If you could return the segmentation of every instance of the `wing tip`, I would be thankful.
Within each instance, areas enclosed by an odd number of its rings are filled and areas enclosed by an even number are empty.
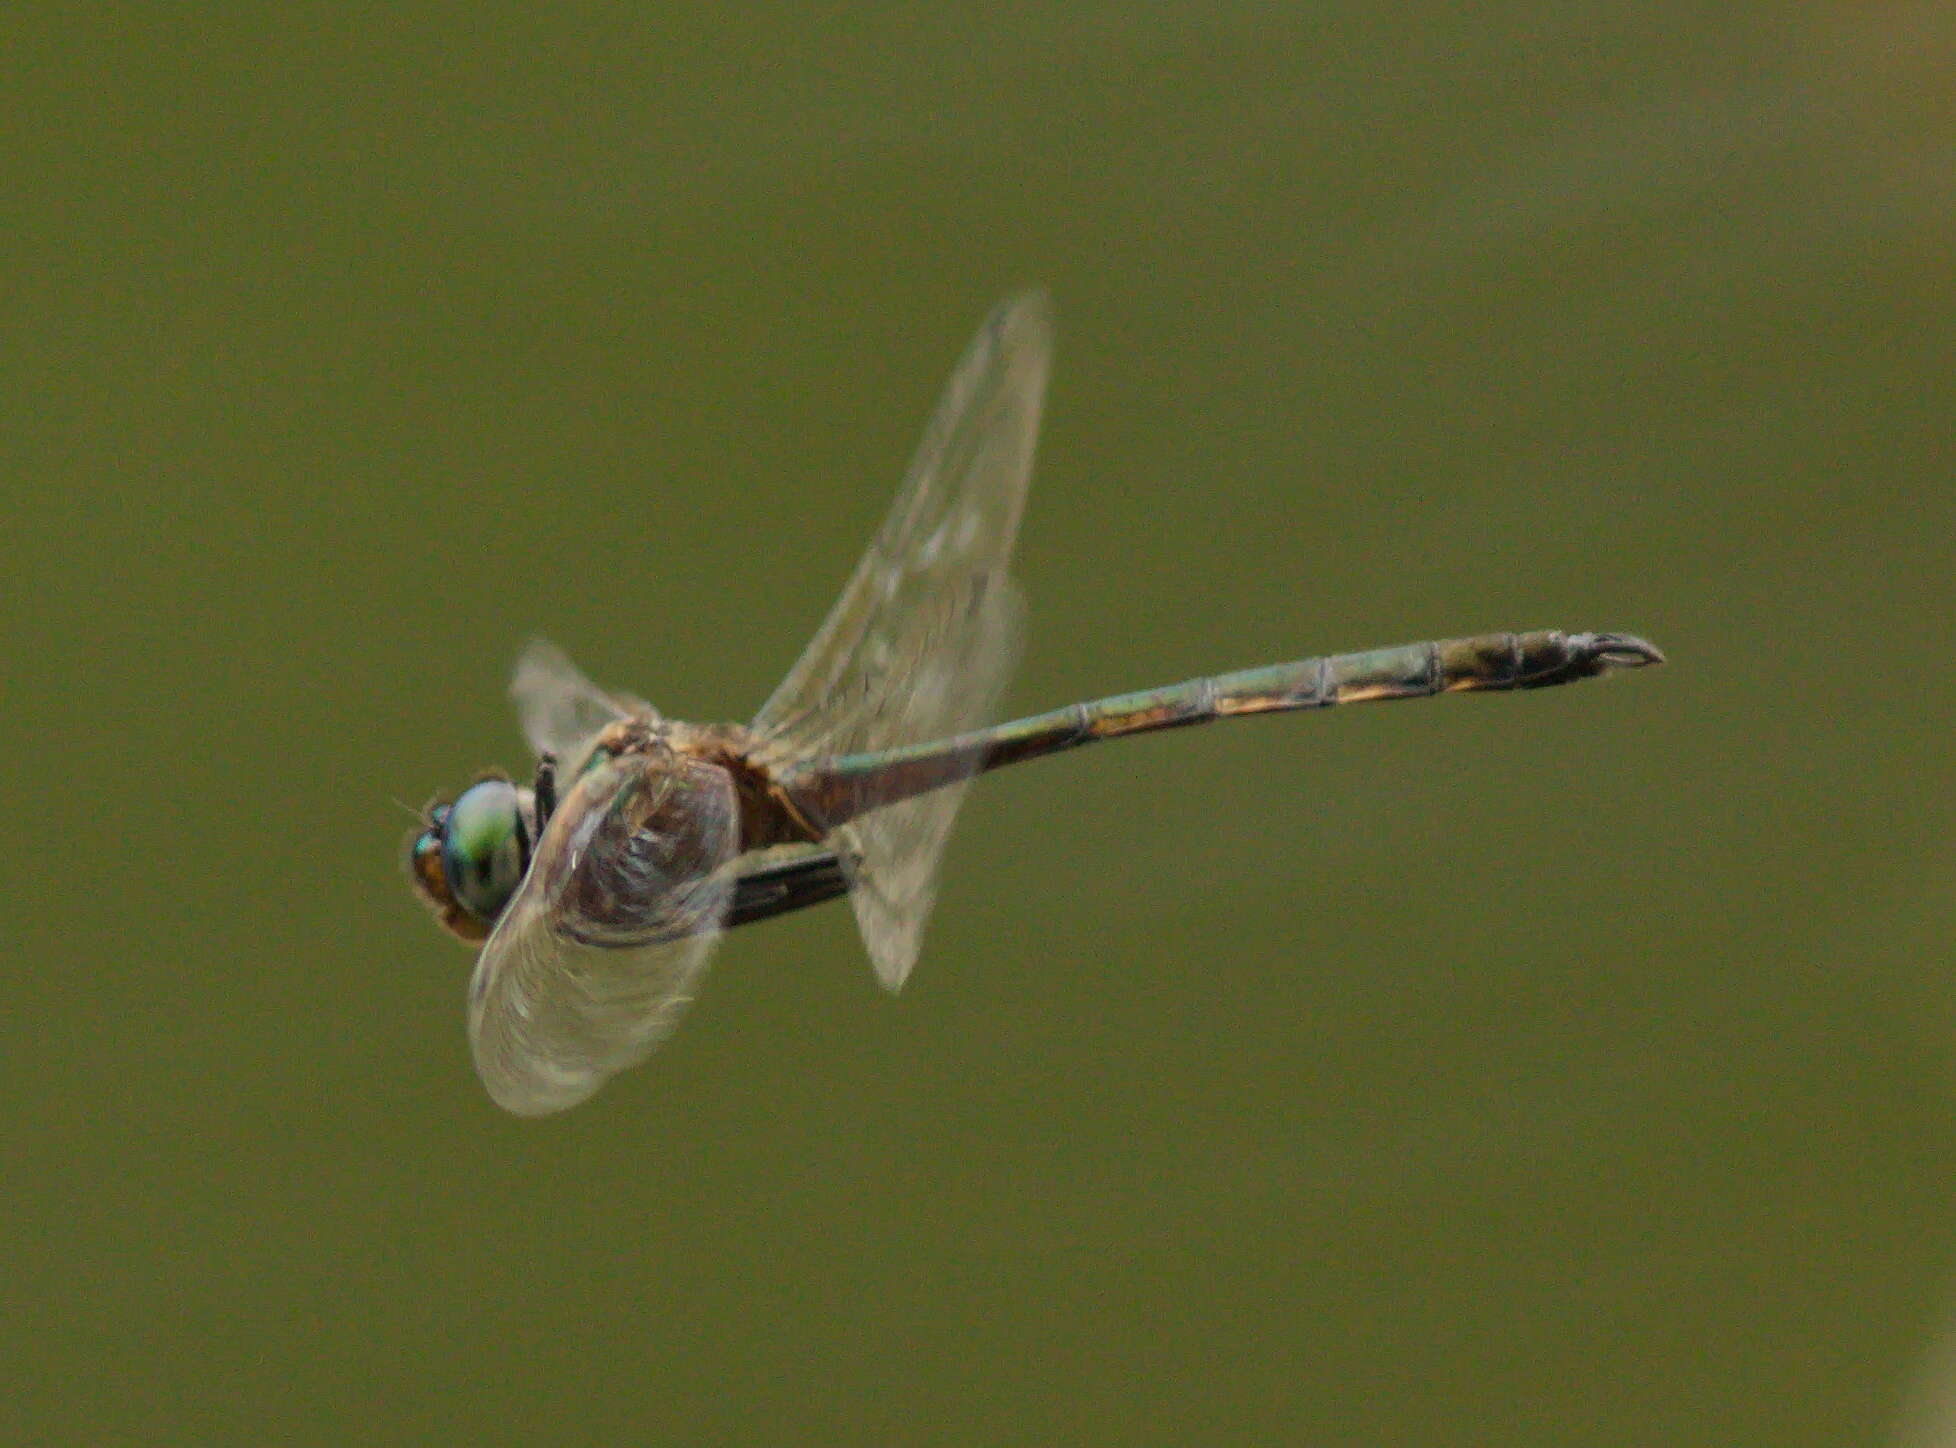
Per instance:
[[[550,640],[540,635],[532,635],[523,642],[516,652],[512,666],[509,687],[513,697],[529,681],[542,674],[574,669],[570,659],[563,649]]]
[[[1055,312],[1052,294],[1045,285],[1031,285],[1011,292],[995,306],[988,321],[987,330],[1005,342],[1021,344],[1035,340],[1049,346],[1055,323]]]

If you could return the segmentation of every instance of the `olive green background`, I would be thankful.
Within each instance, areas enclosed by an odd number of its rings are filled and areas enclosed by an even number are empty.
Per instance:
[[[470,5],[9,8],[4,33],[4,676],[6,777],[0,1439],[10,1443],[813,1443],[1814,1444],[1951,1441],[1935,1407],[1956,1309],[1956,863],[1951,841],[1955,21],[1933,4],[1335,4],[767,7]],[[1013,711],[1301,654],[1510,626],[1633,628],[1670,650],[1669,668],[1568,690],[1264,721],[1142,740],[1001,774],[971,795],[920,969],[899,999],[879,993],[842,908],[741,931],[671,1046],[574,1113],[537,1123],[504,1117],[474,1082],[461,1019],[468,960],[409,899],[397,863],[407,804],[524,758],[502,692],[513,649],[535,631],[681,718],[746,717],[795,657],[881,513],[943,376],[989,304],[1031,280],[1054,289],[1061,344],[1021,559],[1033,623]]]

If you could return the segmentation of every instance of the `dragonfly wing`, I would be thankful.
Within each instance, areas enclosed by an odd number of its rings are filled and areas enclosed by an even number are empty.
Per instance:
[[[538,756],[549,753],[566,762],[577,745],[606,725],[623,717],[657,718],[650,706],[632,696],[609,693],[591,682],[558,646],[542,639],[532,639],[520,652],[509,688],[525,738]]]
[[[969,778],[864,815],[836,832],[835,847],[849,877],[851,903],[878,979],[890,991],[900,989],[918,958],[923,931],[935,899],[935,879]],[[1016,660],[1021,610],[1015,592],[997,591],[979,605],[967,624],[972,636],[956,660],[966,675],[956,686],[962,708],[958,714],[938,717],[909,738],[925,739],[959,733],[991,721],[999,694]],[[980,678],[990,682],[982,694],[974,686]],[[912,697],[943,699],[942,691]]]
[[[566,940],[531,917],[506,933],[501,927],[484,952],[473,984],[470,1017],[472,1051],[483,1084],[497,1104],[518,1115],[546,1115],[583,1102],[612,1076],[645,1059],[674,1028],[692,998],[694,986],[719,938],[714,932],[638,947],[599,947]]]
[[[1006,301],[990,316],[955,369],[886,519],[815,638],[754,721],[771,763],[885,749],[951,735],[989,723],[1015,658],[1019,600],[1008,571],[1026,494],[1051,354],[1051,311],[1043,293],[1027,293]],[[881,981],[899,987],[914,962],[931,901],[933,880],[963,792],[955,785],[866,817],[840,832],[859,923]]]
[[[739,811],[725,773],[703,767],[656,771],[636,761],[599,763],[581,777],[548,826],[526,875],[478,958],[469,994],[469,1033],[477,1070],[492,1099],[515,1114],[540,1115],[564,1109],[586,1099],[611,1076],[643,1060],[674,1028],[715,945],[735,889]]]

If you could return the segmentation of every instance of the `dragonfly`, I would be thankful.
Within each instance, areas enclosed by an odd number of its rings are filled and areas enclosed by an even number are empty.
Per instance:
[[[520,653],[510,691],[537,767],[527,783],[493,773],[426,809],[406,848],[409,880],[443,927],[478,951],[468,991],[468,1027],[474,1063],[491,1099],[514,1114],[541,1115],[571,1107],[650,1054],[674,1029],[722,935],[737,926],[847,897],[880,983],[900,989],[917,960],[945,846],[967,787],[980,773],[1091,744],[1230,718],[1444,694],[1545,688],[1663,661],[1658,648],[1629,632],[1509,631],[1325,656],[1230,672],[995,723],[1001,692],[1016,660],[1024,608],[1009,567],[1028,488],[1052,352],[1051,306],[1043,292],[1026,292],[997,306],[955,367],[886,518],[813,640],[749,725],[669,721],[638,697],[596,686],[555,645],[535,640]]]

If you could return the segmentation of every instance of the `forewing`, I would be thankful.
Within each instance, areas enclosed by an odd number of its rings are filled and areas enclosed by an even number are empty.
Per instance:
[[[643,1060],[674,1029],[715,944],[734,889],[733,861],[738,849],[737,808],[724,774],[657,777],[602,763],[582,777],[551,820],[528,873],[478,958],[469,996],[470,1039],[478,1072],[492,1099],[515,1114],[540,1115],[577,1105],[613,1075]]]
[[[1017,654],[1018,598],[1008,570],[1026,494],[1051,354],[1051,315],[1044,293],[1026,293],[1002,303],[983,326],[951,377],[886,520],[815,638],[754,721],[772,763],[876,750],[943,737],[988,723]],[[932,883],[963,792],[955,785],[860,819],[839,838],[853,873],[852,901],[880,979],[894,990],[912,967],[932,898]]]
[[[533,909],[511,929],[499,927],[478,964],[471,1006],[471,1042],[478,1073],[491,1098],[510,1112],[526,1116],[549,1114],[583,1102],[613,1075],[643,1060],[672,1031],[692,998],[695,984],[719,938],[713,932],[640,947],[612,948],[580,944],[549,931]]]
[[[607,724],[624,717],[657,718],[650,706],[632,696],[609,693],[590,681],[559,647],[544,639],[532,639],[520,652],[509,688],[526,740],[539,756],[549,752],[565,763],[576,746]]]

